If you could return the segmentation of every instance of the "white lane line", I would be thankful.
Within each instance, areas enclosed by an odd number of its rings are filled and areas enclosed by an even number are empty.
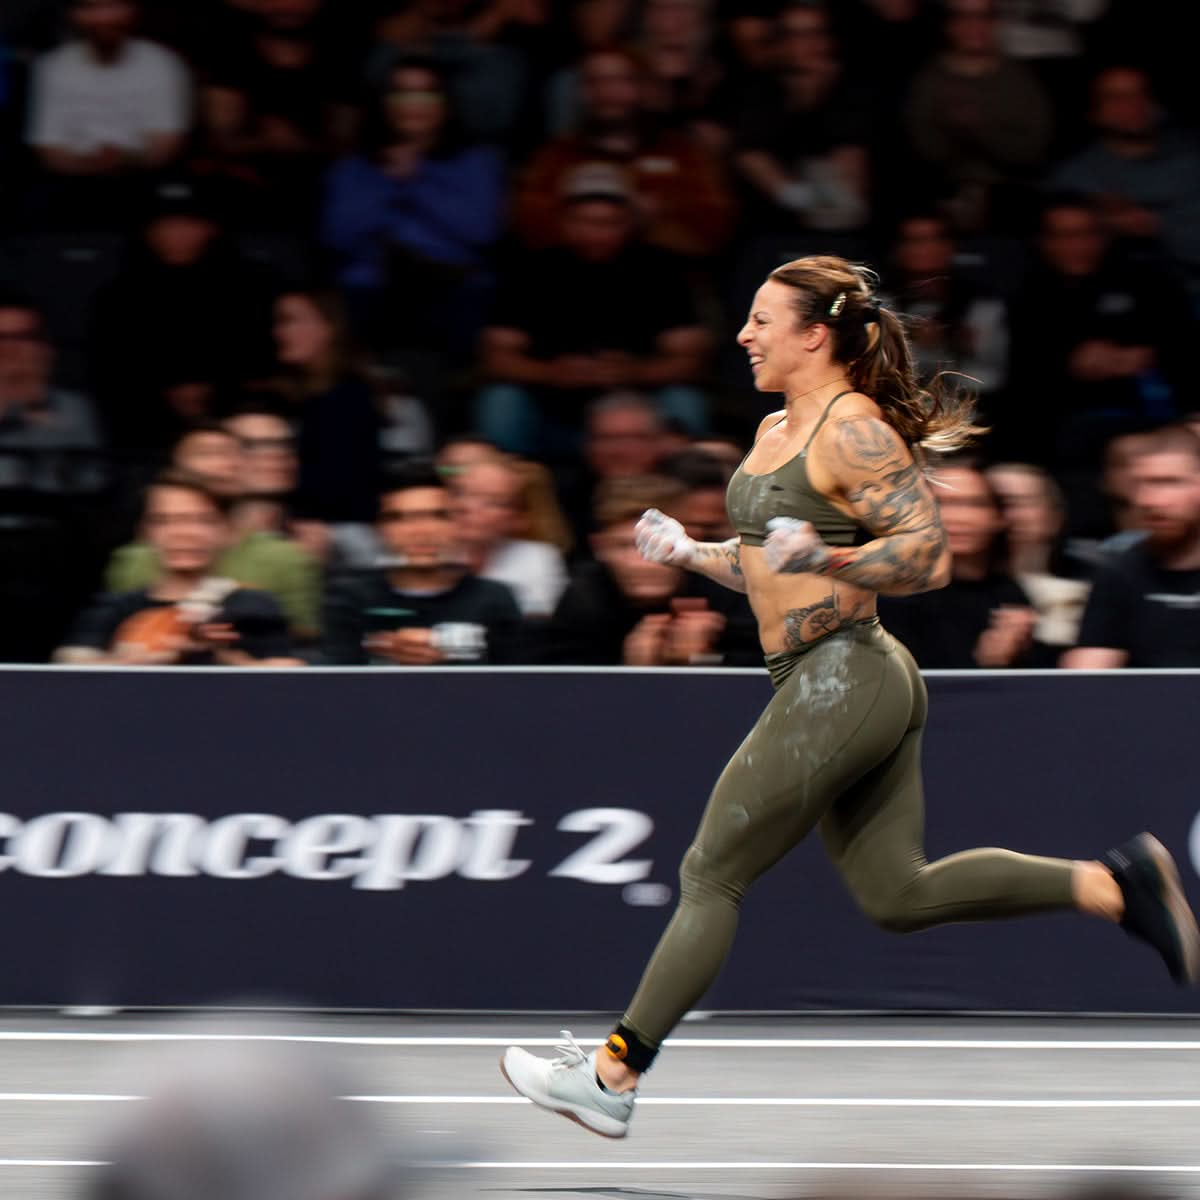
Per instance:
[[[1200,1109],[1200,1098],[996,1098],[898,1097],[644,1097],[639,1100],[639,1106],[665,1106],[852,1108],[1014,1109]],[[348,1102],[395,1105],[439,1106],[522,1105],[531,1102],[520,1096],[492,1095],[405,1095],[363,1094],[340,1097]],[[128,1094],[0,1092],[0,1103],[123,1103],[144,1100],[144,1096]]]
[[[51,1168],[89,1168],[100,1167],[110,1165],[105,1160],[68,1160],[46,1159],[0,1159],[0,1167]]]
[[[951,1163],[881,1162],[761,1161],[734,1162],[730,1161],[602,1161],[593,1162],[483,1161],[438,1161],[416,1164],[424,1167],[476,1170],[669,1170],[681,1172],[723,1170],[853,1171],[1006,1172],[1200,1174],[1200,1164]]]
[[[433,1160],[414,1162],[413,1166],[426,1169],[556,1171],[561,1170],[609,1172],[615,1170],[674,1171],[686,1174],[695,1171],[736,1170],[841,1171],[1040,1173],[1200,1174],[1200,1164],[1165,1164],[975,1163],[781,1161],[759,1160],[743,1162],[719,1161],[568,1161],[558,1162],[520,1161],[457,1161]],[[106,1160],[0,1159],[0,1167],[51,1168],[95,1168],[110,1165]]]
[[[1200,1051],[1200,1040],[1003,1039],[851,1038],[670,1038],[663,1046],[678,1049],[897,1049],[1027,1050]],[[76,1032],[72,1031],[0,1031],[0,1042],[150,1043],[155,1042],[269,1042],[391,1047],[504,1047],[515,1044],[536,1047],[556,1047],[561,1038],[508,1036],[493,1037],[349,1036],[272,1034]],[[600,1046],[604,1039],[579,1038],[579,1045]]]

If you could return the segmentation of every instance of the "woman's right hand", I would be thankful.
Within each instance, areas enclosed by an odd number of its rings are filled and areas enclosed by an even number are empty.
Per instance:
[[[676,520],[656,509],[650,509],[645,512],[635,526],[635,543],[642,556],[649,561],[686,567],[690,565],[697,548],[697,543],[687,535],[682,525]]]

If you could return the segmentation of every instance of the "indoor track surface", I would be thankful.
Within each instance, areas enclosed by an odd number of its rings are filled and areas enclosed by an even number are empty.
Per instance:
[[[603,1139],[529,1105],[510,1090],[496,1066],[504,1045],[515,1042],[549,1055],[562,1025],[591,1046],[608,1030],[603,1016],[479,1018],[227,1014],[219,1019],[162,1014],[0,1014],[0,1198],[56,1200],[87,1196],[107,1153],[112,1124],[135,1121],[155,1054],[204,1053],[211,1044],[280,1044],[299,1054],[333,1055],[354,1103],[367,1105],[391,1152],[413,1165],[403,1195],[438,1200],[528,1200],[532,1197],[763,1198],[843,1197],[858,1200],[914,1200],[918,1197],[1200,1197],[1200,1020],[889,1017],[712,1018],[686,1021],[646,1082],[630,1136],[622,1142]]]

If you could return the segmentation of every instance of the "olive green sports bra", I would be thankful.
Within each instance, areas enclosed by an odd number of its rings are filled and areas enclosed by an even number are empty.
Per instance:
[[[731,523],[744,545],[761,546],[766,538],[766,522],[774,517],[786,517],[809,521],[826,544],[841,546],[855,545],[870,540],[870,534],[851,518],[839,510],[813,488],[808,478],[806,460],[808,449],[836,402],[851,392],[843,391],[833,398],[825,409],[802,450],[776,470],[767,474],[748,474],[741,465],[731,478],[727,491],[727,509]]]

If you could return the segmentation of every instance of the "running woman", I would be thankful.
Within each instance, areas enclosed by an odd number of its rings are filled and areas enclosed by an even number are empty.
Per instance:
[[[879,625],[875,596],[913,594],[945,586],[950,568],[945,534],[923,468],[926,453],[955,450],[976,435],[970,402],[934,384],[920,388],[902,321],[875,300],[873,272],[837,257],[815,256],[792,261],[770,273],[737,340],[748,354],[757,390],[785,395],[785,408],[762,421],[753,448],[729,483],[727,508],[738,538],[719,544],[696,544],[676,521],[653,509],[638,523],[638,546],[647,559],[684,566],[749,595],[775,695],[718,780],[681,869],[680,901],[627,1010],[601,1049],[587,1055],[567,1034],[561,1057],[549,1061],[510,1046],[501,1069],[517,1092],[610,1138],[627,1134],[640,1077],[651,1066],[666,1036],[707,991],[729,953],[744,891],[817,826],[832,860],[865,915],[887,931],[910,932],[949,922],[977,921],[1072,909],[1116,922],[1157,949],[1177,983],[1193,983],[1200,972],[1200,935],[1169,852],[1147,832],[1093,862],[1040,858],[1000,849],[970,849],[931,863],[924,856],[920,751],[927,710],[926,690],[912,657]]]

